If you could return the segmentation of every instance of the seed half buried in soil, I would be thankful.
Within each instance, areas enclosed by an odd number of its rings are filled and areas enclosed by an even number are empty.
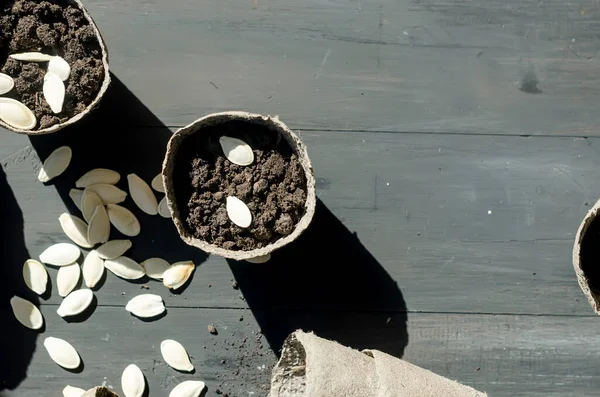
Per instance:
[[[199,397],[205,388],[205,383],[201,381],[195,381],[189,380],[181,383],[174,387],[170,393],[168,397]]]
[[[176,290],[182,287],[188,280],[191,276],[195,268],[195,264],[189,260],[187,261],[177,262],[169,267],[162,275],[163,279],[163,284],[167,287],[173,290]]]
[[[86,391],[86,390],[68,385],[62,390],[63,397],[82,397]]]
[[[87,233],[88,225],[81,219],[68,213],[64,213],[59,216],[59,221],[63,231],[70,239],[78,245],[85,248],[92,248],[93,244],[90,243],[87,238]]]
[[[170,264],[165,260],[161,258],[153,257],[155,258],[150,258],[144,261],[140,264],[144,269],[147,276],[153,279],[162,280],[164,272],[170,268]]]
[[[158,208],[158,214],[165,218],[171,218],[171,215],[166,198],[166,197],[167,196],[163,197],[159,203]]]
[[[128,302],[125,309],[134,315],[141,318],[150,318],[155,317],[161,314],[165,311],[165,307],[161,297],[159,295],[151,294],[143,294],[135,297]]]
[[[252,222],[252,215],[249,209],[244,202],[235,197],[230,197],[232,196],[226,198],[226,207],[228,216],[233,223],[242,228],[248,228]]]
[[[78,259],[81,254],[80,248],[70,243],[58,243],[49,247],[41,253],[39,257],[41,262],[54,266],[67,266],[72,264]]]
[[[233,163],[238,165],[245,166],[252,164],[254,160],[254,154],[251,147],[242,140],[235,138],[226,136],[222,136],[218,139],[224,154],[229,161]]]
[[[65,340],[53,337],[47,337],[44,341],[44,346],[53,361],[62,367],[68,369],[77,369],[81,363],[81,360],[77,352],[73,346]]]
[[[158,212],[158,203],[156,197],[147,183],[135,174],[129,174],[127,177],[128,181],[129,191],[133,200],[140,209],[150,215],[156,215]]]
[[[72,156],[72,149],[68,146],[62,146],[53,151],[44,162],[38,176],[39,181],[43,182],[47,182],[63,173],[69,166]]]
[[[103,204],[102,199],[96,193],[91,190],[86,189],[83,193],[81,200],[81,209],[83,217],[86,222],[89,222],[97,206],[102,206]]]
[[[122,239],[120,240],[112,240],[100,246],[97,250],[98,256],[102,259],[113,259],[123,255],[132,245],[131,241],[127,239]]]
[[[130,237],[137,236],[141,230],[141,226],[138,220],[133,213],[126,208],[115,204],[108,204],[107,206],[108,214],[110,221],[115,228],[120,232],[125,235]]]
[[[106,243],[108,240],[110,232],[110,222],[106,210],[103,205],[98,205],[95,210],[91,218],[88,226],[87,237],[90,244],[94,245],[98,243]]]
[[[73,264],[68,266],[64,266],[60,268],[57,274],[57,286],[58,292],[61,297],[65,297],[75,288],[79,281],[81,274],[81,269],[78,263]]]
[[[33,259],[29,259],[24,263],[23,270],[23,277],[25,282],[28,287],[38,295],[42,295],[46,292],[48,281],[48,274],[46,269],[44,265],[37,261]]]
[[[145,388],[145,381],[144,376],[142,372],[138,366],[134,364],[130,364],[130,365],[126,367],[122,374],[121,380],[121,384],[123,392],[125,397],[140,397],[144,394]]]
[[[62,112],[63,108],[66,90],[63,80],[57,75],[51,72],[47,72],[44,78],[43,87],[43,91],[44,97],[51,109],[56,115]]]
[[[106,184],[113,185],[117,183],[120,179],[120,174],[117,172],[109,169],[101,168],[96,168],[86,173],[82,176],[76,181],[76,187],[80,188],[84,188],[88,187],[92,185],[101,184]]]
[[[2,97],[0,100],[0,119],[14,128],[25,130],[32,130],[37,124],[37,119],[33,112],[24,104],[11,98]]]
[[[41,313],[37,307],[32,303],[22,298],[17,296],[13,296],[10,301],[11,306],[15,317],[21,324],[30,329],[37,330],[41,328],[44,322],[43,317]]]
[[[117,204],[122,202],[127,198],[127,193],[113,185],[101,183],[102,184],[95,184],[91,185],[85,188],[91,190],[100,196],[104,204]]]
[[[48,72],[52,73],[58,76],[62,81],[66,81],[69,77],[70,73],[70,67],[68,63],[64,59],[59,56],[54,56],[49,60],[48,67]]]
[[[91,250],[88,254],[84,260],[82,267],[82,271],[85,283],[88,288],[94,288],[101,279],[104,274],[105,269],[104,265],[104,261],[100,258],[97,250]]]
[[[106,260],[105,259],[104,266],[114,274],[119,277],[129,280],[135,280],[144,277],[145,273],[143,267],[133,260],[133,259],[123,256],[114,259]]]
[[[174,340],[168,339],[162,341],[160,347],[162,356],[166,363],[176,370],[186,372],[190,372],[194,370],[194,367],[190,360],[187,352],[183,346],[178,342]]]
[[[83,191],[78,189],[72,189],[69,191],[69,195],[76,207],[81,211],[82,211],[82,209],[81,204],[83,195]]]
[[[6,94],[7,93],[11,91],[14,87],[14,81],[11,76],[1,73],[0,74],[0,95]]]
[[[57,310],[57,314],[62,317],[74,316],[80,314],[86,310],[93,301],[93,292],[89,289],[80,289],[71,293],[63,300],[61,304]]]
[[[25,53],[10,54],[9,57],[19,61],[28,62],[48,62],[55,56],[38,52],[23,52]]]

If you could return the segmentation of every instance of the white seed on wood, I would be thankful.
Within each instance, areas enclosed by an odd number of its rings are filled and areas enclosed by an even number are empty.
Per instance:
[[[70,293],[62,302],[57,310],[57,314],[62,317],[74,316],[80,314],[86,310],[93,301],[93,292],[89,289],[80,289]]]
[[[83,217],[86,222],[89,222],[97,206],[102,206],[103,204],[102,199],[94,192],[85,188],[81,200],[81,209]]]
[[[87,233],[88,225],[81,219],[68,213],[64,213],[59,216],[59,221],[63,231],[70,239],[78,245],[85,248],[90,248],[94,245],[90,243],[87,238]]]
[[[180,288],[187,282],[196,267],[192,261],[181,261],[183,262],[178,262],[170,266],[163,274],[163,284],[167,287],[171,289],[176,290]]]
[[[236,138],[225,136],[219,137],[219,142],[224,153],[227,159],[233,163],[238,165],[245,166],[252,164],[254,160],[254,154],[251,147],[242,140]]]
[[[40,329],[42,326],[44,321],[41,313],[37,307],[32,303],[22,298],[17,296],[13,296],[10,301],[11,306],[15,317],[20,323],[28,328],[35,330]]]
[[[141,229],[140,223],[133,213],[126,208],[118,205],[112,204],[107,205],[108,214],[110,221],[115,228],[120,232],[125,235],[131,237],[136,236],[140,233]]]
[[[62,390],[63,397],[82,397],[86,391],[86,390],[68,385]]]
[[[57,364],[66,369],[75,369],[80,366],[81,360],[75,348],[69,343],[63,339],[52,337],[47,337],[44,341],[44,346],[52,360]]]
[[[128,181],[129,191],[133,200],[140,209],[150,215],[156,215],[158,212],[158,203],[156,197],[147,183],[135,174],[129,174],[127,177]]]
[[[130,365],[126,367],[122,374],[121,381],[121,386],[125,397],[140,397],[144,394],[145,388],[145,381],[144,376],[142,372],[138,366],[134,364],[130,364]]]
[[[61,78],[57,75],[51,72],[47,72],[44,77],[43,88],[43,94],[46,101],[50,107],[54,114],[58,114],[62,112],[63,108],[66,90],[64,83]]]
[[[163,358],[168,365],[177,370],[186,372],[190,372],[194,370],[194,367],[189,358],[188,354],[183,346],[178,342],[174,340],[167,339],[162,341],[160,347]]]
[[[165,193],[163,182],[162,173],[159,173],[159,174],[155,176],[151,182],[151,185],[153,189],[161,193]]]
[[[14,81],[11,76],[1,73],[0,74],[0,95],[6,94],[12,90],[14,86]]]
[[[102,200],[104,204],[117,204],[123,202],[127,196],[127,193],[113,185],[109,184],[102,183],[90,185],[86,188],[94,192],[99,195]]]
[[[41,262],[54,266],[67,266],[72,264],[78,259],[81,254],[80,248],[72,244],[68,243],[59,243],[53,245],[49,247],[41,253],[39,257]]]
[[[167,218],[171,218],[171,214],[168,205],[167,201],[166,196],[161,199],[161,200],[158,206],[158,212],[162,217]]]
[[[189,380],[181,383],[174,387],[170,393],[168,397],[199,397],[201,394],[205,387],[205,383],[201,381],[193,381]]]
[[[124,256],[113,259],[105,260],[104,264],[106,268],[116,275],[124,279],[133,280],[141,278],[145,275],[144,268],[132,259]]]
[[[44,162],[39,172],[38,179],[42,182],[47,182],[63,173],[69,165],[72,157],[72,149],[68,146],[62,146],[53,151]]]
[[[123,255],[132,245],[131,241],[127,239],[122,239],[120,240],[112,240],[100,246],[97,250],[98,256],[102,259],[113,259]]]
[[[169,269],[170,265],[167,261],[161,258],[155,258],[150,258],[144,261],[140,264],[144,269],[147,276],[153,279],[159,280],[163,280],[163,273]]]
[[[88,254],[84,260],[82,267],[83,276],[86,286],[90,288],[94,288],[101,279],[104,274],[105,269],[104,265],[104,261],[100,258],[97,250],[91,250]]]
[[[251,263],[258,264],[265,263],[271,259],[271,254],[267,254],[267,255],[260,256],[252,258],[247,259],[245,260]]]
[[[47,71],[56,74],[62,81],[66,81],[69,77],[70,73],[70,67],[68,63],[62,58],[58,56],[54,56],[49,60],[48,67]]]
[[[23,52],[25,53],[10,54],[9,57],[19,61],[30,62],[46,62],[50,61],[53,57],[53,55],[46,54],[39,52]]]
[[[68,385],[62,390],[63,397],[82,397],[86,391],[86,390]]]
[[[81,204],[83,195],[83,191],[78,189],[72,189],[69,191],[69,195],[72,200],[77,208],[81,211],[82,211],[82,209]]]
[[[38,295],[42,295],[46,292],[48,280],[48,274],[46,269],[44,265],[37,261],[33,259],[29,259],[24,263],[23,270],[23,277],[25,282],[28,287]]]
[[[79,281],[81,275],[81,271],[80,267],[78,263],[73,264],[68,266],[64,266],[60,268],[57,274],[57,286],[58,292],[61,297],[67,296],[76,286]]]
[[[143,294],[135,297],[128,302],[125,309],[134,315],[141,318],[150,318],[155,317],[161,314],[165,311],[165,307],[161,297],[157,295],[153,294]]]
[[[24,104],[11,98],[2,97],[0,100],[0,119],[14,128],[25,130],[32,130],[37,124],[37,119],[33,112]]]
[[[106,184],[113,185],[117,183],[120,179],[120,175],[118,172],[108,169],[102,168],[98,168],[87,172],[76,181],[76,187],[80,188],[84,188],[88,187],[92,185],[101,184]]]
[[[228,216],[233,223],[242,228],[245,228],[249,227],[252,221],[252,215],[249,209],[244,202],[235,197],[230,197],[232,196],[226,198],[226,208]]]
[[[93,245],[99,243],[103,243],[107,242],[110,234],[110,223],[107,212],[103,205],[98,205],[95,210],[91,218],[88,226],[87,237],[89,242]]]

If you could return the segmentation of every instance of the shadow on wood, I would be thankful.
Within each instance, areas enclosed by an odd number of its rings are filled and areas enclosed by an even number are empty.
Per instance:
[[[0,318],[2,322],[2,342],[0,342],[0,391],[7,389],[14,389],[25,379],[30,361],[34,352],[39,331],[30,330],[19,323],[13,315],[10,300],[15,294],[39,306],[39,298],[30,290],[25,285],[22,273],[22,266],[29,257],[24,238],[24,223],[21,210],[9,185],[6,176],[0,166],[0,218],[2,222],[2,248],[0,252]]]
[[[318,335],[358,349],[368,348],[380,350],[401,358],[408,341],[406,305],[398,285],[361,243],[356,234],[350,232],[322,202],[318,200],[314,219],[305,233],[293,243],[273,253],[271,260],[263,264],[228,261],[241,290],[273,351],[279,355],[285,337],[296,329],[315,331]]]
[[[71,164],[64,174],[48,183],[55,186],[70,213],[81,216],[70,197],[68,192],[75,187],[75,182],[86,172],[95,168],[110,168],[122,174],[117,186],[128,193],[127,175],[134,172],[148,183],[160,172],[167,144],[172,133],[117,77],[113,75],[111,84],[99,107],[78,124],[50,135],[30,136],[31,143],[42,161],[48,157],[52,151],[63,145],[69,145],[74,153]],[[134,212],[142,227],[140,235],[132,238],[124,236],[113,227],[111,231],[111,239],[130,238],[134,245],[126,255],[141,261],[154,256],[161,257],[171,263],[185,259],[193,259],[197,266],[204,261],[208,255],[185,244],[179,237],[171,220],[157,216],[151,216],[141,211],[129,196],[122,205]],[[155,192],[158,200],[162,199],[163,195]]]

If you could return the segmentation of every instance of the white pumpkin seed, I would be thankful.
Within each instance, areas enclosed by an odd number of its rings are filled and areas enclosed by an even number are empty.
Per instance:
[[[87,233],[88,225],[81,219],[68,213],[64,213],[59,216],[59,221],[63,231],[70,239],[78,245],[85,248],[92,248],[93,244],[90,243],[87,238]]]
[[[32,303],[22,298],[17,296],[13,296],[10,301],[11,306],[15,317],[20,323],[28,328],[35,330],[40,329],[44,322],[42,315],[38,308]]]
[[[144,394],[145,388],[145,381],[144,376],[142,372],[138,366],[134,364],[130,364],[122,373],[121,382],[122,389],[125,397],[140,397]]]
[[[90,222],[90,220],[97,206],[102,206],[103,204],[102,199],[94,192],[85,188],[81,200],[81,209],[83,217],[86,222]]]
[[[68,146],[62,146],[53,151],[44,162],[39,172],[38,179],[42,182],[47,182],[63,173],[69,165],[72,157],[72,149]]]
[[[249,209],[244,202],[235,197],[230,197],[232,196],[226,198],[226,207],[228,216],[233,223],[242,228],[246,228],[249,227],[252,221],[252,215]]]
[[[132,259],[124,256],[122,256],[114,259],[106,260],[105,259],[104,266],[114,274],[124,279],[133,280],[141,278],[145,275],[144,268]]]
[[[88,187],[92,185],[101,184],[106,184],[113,185],[117,183],[120,179],[120,175],[118,172],[108,169],[101,168],[97,168],[87,172],[76,181],[76,187],[80,188],[84,188]]]
[[[47,337],[44,341],[44,346],[52,360],[57,364],[66,369],[75,369],[79,367],[81,363],[81,360],[75,348],[68,342],[62,339],[54,337]]]
[[[89,289],[79,289],[71,293],[63,300],[61,304],[57,310],[57,314],[62,317],[74,316],[80,314],[86,310],[93,301],[93,292]]]
[[[167,201],[166,196],[161,199],[161,200],[158,206],[158,212],[162,217],[167,218],[171,218],[171,214],[168,205]]]
[[[147,276],[153,279],[162,280],[164,272],[169,269],[170,265],[167,261],[161,258],[155,258],[150,258],[144,261],[140,264],[144,269]]]
[[[151,182],[151,185],[153,189],[161,193],[165,193],[163,182],[162,173],[160,173],[154,177]]]
[[[112,240],[100,246],[97,250],[98,256],[102,259],[113,259],[123,255],[132,245],[131,241],[127,239],[123,239],[121,240]]]
[[[47,71],[56,74],[62,81],[66,81],[69,77],[70,73],[70,67],[68,63],[62,58],[58,56],[54,56],[49,60],[48,67]]]
[[[68,385],[62,390],[63,397],[82,397],[86,391],[86,390]]]
[[[46,54],[39,52],[23,52],[25,53],[10,54],[9,57],[19,61],[32,62],[46,62],[50,61],[53,57],[52,55]]]
[[[187,282],[196,267],[192,261],[181,261],[183,262],[178,262],[170,266],[163,274],[163,284],[167,287],[171,289],[176,290],[183,286]]]
[[[68,266],[64,266],[59,269],[56,280],[58,292],[61,297],[67,296],[76,287],[81,275],[81,271],[80,267],[78,263],[73,264]]]
[[[174,387],[170,393],[168,397],[199,397],[201,394],[205,387],[205,383],[201,381],[193,381],[189,380],[181,383]]]
[[[44,77],[43,87],[43,91],[44,97],[54,114],[58,114],[62,112],[64,103],[66,89],[64,83],[61,78],[57,75],[51,72],[47,72]]]
[[[87,233],[87,238],[89,242],[93,245],[99,243],[107,243],[110,233],[110,222],[106,210],[103,205],[96,206],[96,208],[90,220]]]
[[[42,295],[46,292],[48,280],[48,274],[46,268],[39,262],[33,259],[29,259],[24,263],[23,270],[23,277],[25,282],[28,287],[38,295]]]
[[[81,211],[82,211],[82,209],[81,204],[83,195],[83,191],[78,189],[72,189],[69,191],[69,195],[77,208]]]
[[[90,288],[94,288],[101,279],[104,274],[105,269],[104,265],[104,261],[100,258],[97,250],[93,250],[88,253],[85,259],[82,266],[82,270],[83,276],[86,286]]]
[[[140,223],[133,213],[126,208],[118,205],[112,204],[107,205],[108,214],[110,221],[115,228],[120,232],[125,235],[131,237],[136,236],[140,233],[141,229]]]
[[[271,254],[261,256],[247,259],[245,260],[251,263],[258,264],[265,263],[271,259]]]
[[[148,184],[135,174],[129,174],[127,177],[128,181],[129,191],[133,200],[140,209],[150,215],[156,215],[158,212],[158,203],[156,197]]]
[[[77,260],[81,254],[80,248],[72,244],[68,243],[58,243],[51,246],[42,252],[39,257],[41,262],[54,266],[65,266],[73,264]]]
[[[6,94],[12,90],[14,86],[14,81],[11,76],[1,73],[0,74],[0,95]]]
[[[0,100],[0,119],[14,128],[25,130],[32,130],[37,124],[37,119],[33,112],[24,104],[11,98],[2,97]]]
[[[178,341],[168,339],[161,342],[161,353],[165,362],[173,368],[180,371],[189,372],[193,371],[194,367],[189,358],[188,354],[183,346]]]
[[[225,136],[219,137],[219,142],[224,153],[228,160],[233,163],[238,165],[245,166],[252,164],[254,160],[254,154],[251,147],[242,140],[236,138]]]
[[[134,315],[141,318],[150,318],[155,317],[161,314],[165,311],[165,307],[161,297],[157,295],[153,294],[143,294],[135,297],[128,302],[125,309]]]
[[[117,204],[123,202],[127,196],[127,193],[113,185],[109,184],[102,183],[90,185],[86,188],[94,192],[99,195],[102,200],[104,204]]]

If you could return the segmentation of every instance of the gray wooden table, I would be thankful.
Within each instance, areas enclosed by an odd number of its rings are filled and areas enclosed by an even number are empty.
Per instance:
[[[109,46],[114,82],[100,108],[78,126],[55,134],[31,139],[1,130],[0,211],[3,237],[0,261],[0,311],[3,337],[0,348],[0,393],[5,397],[59,396],[66,383],[84,388],[105,383],[120,393],[120,373],[132,361],[145,372],[151,396],[165,396],[179,380],[204,379],[214,397],[218,388],[232,396],[266,396],[270,374],[285,335],[300,327],[355,347],[380,349],[496,396],[597,396],[600,389],[600,324],[577,286],[570,258],[575,231],[586,211],[600,195],[600,63],[600,7],[596,1],[482,0],[376,0],[368,2],[353,0],[246,0],[108,1],[86,1]],[[56,270],[50,269],[53,286],[51,297],[36,298],[25,292],[20,265],[54,242],[65,241],[57,219],[64,210],[76,211],[67,193],[81,173],[95,167],[113,168],[125,175],[134,171],[148,180],[158,172],[170,132],[205,114],[232,108],[280,116],[307,144],[317,177],[318,208],[313,225],[298,242],[276,253],[268,264],[254,265],[210,257],[181,243],[170,221],[136,212],[143,226],[130,254],[139,261],[158,255],[172,262],[192,258],[199,267],[185,292],[173,295],[158,282],[128,283],[109,274],[96,296],[98,304],[86,321],[67,323],[55,313],[59,300],[55,285]],[[39,302],[47,324],[43,333],[28,332],[13,320],[7,300],[16,292]],[[51,362],[41,342],[50,335],[67,339],[78,349],[85,366],[79,374],[66,371]],[[41,159],[63,143],[73,147],[74,159],[68,172],[46,187],[36,179]],[[140,292],[160,293],[169,310],[158,322],[143,322],[124,311],[124,303]],[[194,375],[181,374],[164,365],[157,346],[168,337],[185,344],[197,369]],[[217,336],[206,332],[212,322],[220,330]]]

